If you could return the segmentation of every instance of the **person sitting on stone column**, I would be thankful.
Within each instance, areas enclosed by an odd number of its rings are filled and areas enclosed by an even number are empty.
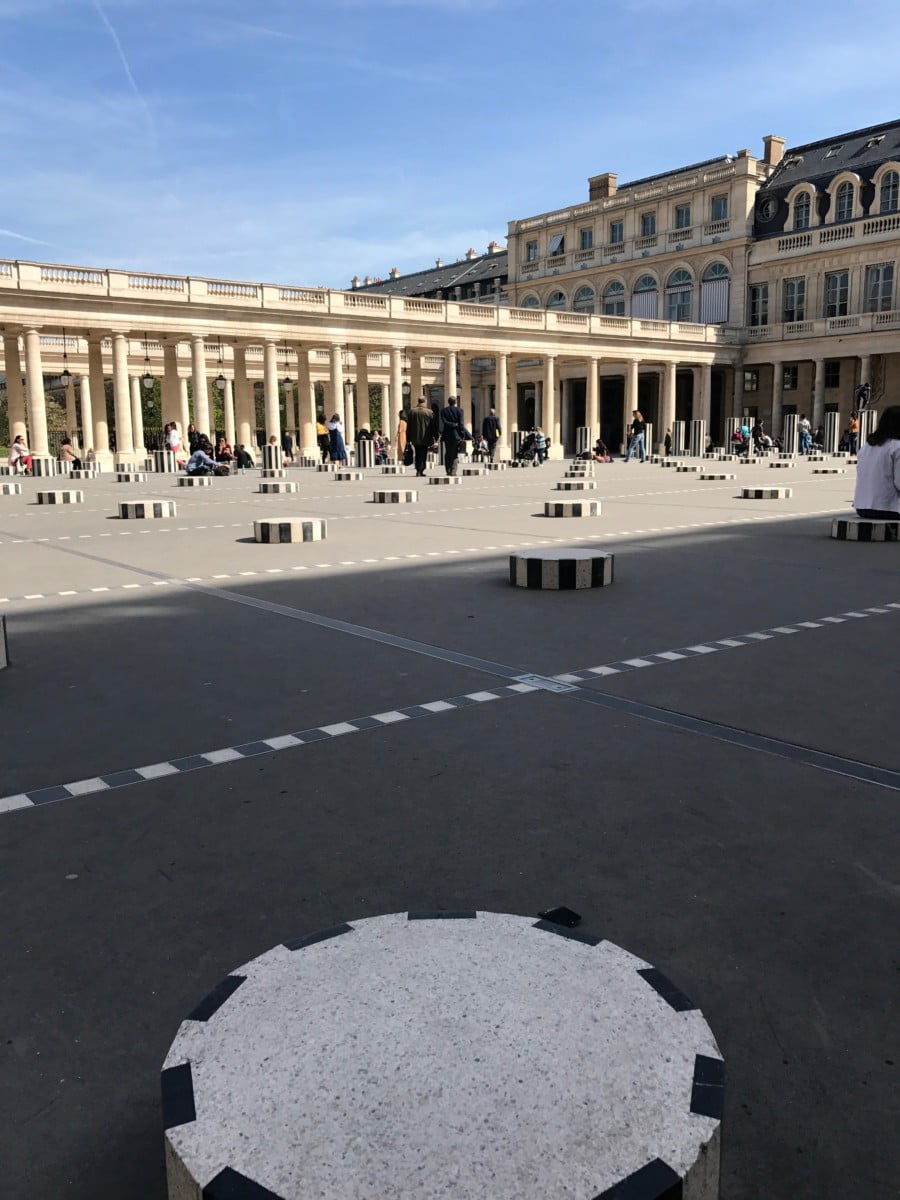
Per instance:
[[[247,450],[244,444],[240,444],[236,452],[235,457],[237,468],[242,471],[253,468],[255,465],[254,460],[251,455]]]
[[[859,449],[855,492],[853,505],[860,517],[866,519],[900,521],[900,404],[884,408],[876,429]]]
[[[234,460],[234,455],[230,446],[227,442],[223,435],[218,438],[214,458],[217,463],[231,464]]]
[[[26,443],[23,435],[17,435],[10,447],[9,456],[9,464],[15,473],[23,473],[29,476],[32,472],[32,462],[31,453]]]
[[[70,463],[72,468],[78,470],[82,469],[82,462],[75,452],[71,439],[67,437],[61,441],[58,458],[61,463]]]

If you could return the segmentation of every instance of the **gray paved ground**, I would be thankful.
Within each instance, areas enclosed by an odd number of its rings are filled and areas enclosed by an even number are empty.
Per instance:
[[[0,948],[5,969],[0,1005],[2,1197],[164,1198],[158,1070],[180,1019],[226,972],[279,941],[344,920],[411,908],[475,907],[528,914],[559,902],[583,912],[586,927],[656,964],[702,1007],[728,1060],[722,1198],[856,1196],[885,1200],[898,1194],[898,806],[900,761],[896,731],[900,607],[897,547],[831,542],[827,516],[847,511],[853,478],[739,466],[735,483],[707,483],[647,464],[597,468],[599,520],[555,521],[539,517],[560,466],[468,479],[457,488],[421,487],[419,505],[389,510],[366,502],[379,477],[351,485],[303,471],[299,496],[258,496],[251,476],[188,492],[157,476],[147,486],[88,480],[84,507],[49,511],[30,502],[43,481],[25,481],[23,497],[0,497],[0,611],[7,615],[13,666],[0,676],[5,751],[0,769]],[[505,581],[508,548],[550,539],[615,550],[617,584],[600,592],[557,594],[512,590]],[[192,756],[431,702],[507,689],[514,674],[566,675],[576,692],[489,696],[357,732],[205,767]],[[186,757],[199,769],[23,808],[9,798],[128,771]],[[328,541],[294,548],[248,543],[253,516],[278,512],[328,516]],[[118,522],[114,502],[139,495],[175,497],[179,516],[165,523]],[[744,483],[794,487],[788,502],[736,500]],[[436,657],[363,636],[368,629],[437,647]],[[364,628],[348,633],[312,623],[318,613]],[[686,731],[678,713],[708,722]],[[876,785],[861,764],[884,769]],[[583,673],[616,662],[617,673]],[[773,740],[749,747],[744,733]]]

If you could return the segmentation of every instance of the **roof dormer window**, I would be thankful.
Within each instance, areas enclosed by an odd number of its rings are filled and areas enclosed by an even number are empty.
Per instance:
[[[874,148],[882,143],[884,139],[884,134],[875,136],[867,140],[865,144],[865,148],[868,149]]]
[[[824,157],[828,159],[836,157],[843,148],[842,143],[829,148]]]

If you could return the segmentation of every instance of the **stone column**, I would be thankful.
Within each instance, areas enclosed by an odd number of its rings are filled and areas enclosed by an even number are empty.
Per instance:
[[[48,438],[46,404],[40,343],[40,333],[36,330],[32,329],[25,331],[26,382],[26,397],[29,432],[27,443],[33,455],[48,456]]]
[[[871,355],[861,355],[859,359],[859,385],[871,382]]]
[[[102,341],[100,337],[88,335],[88,357],[93,416],[93,446],[96,460],[108,462],[111,457],[110,452],[104,367],[102,353]]]
[[[623,408],[623,438],[622,453],[626,452],[629,439],[629,430],[632,419],[632,413],[638,409],[638,397],[639,363],[636,359],[626,362],[626,369]]]
[[[355,445],[356,423],[354,389],[352,380],[348,378],[345,382],[342,392],[344,404],[344,429],[348,452]],[[347,367],[348,374],[350,369],[348,362]]]
[[[744,369],[742,363],[738,363],[733,369],[732,410],[731,416],[742,416],[744,401]]]
[[[509,430],[508,375],[508,357],[505,353],[495,356],[496,376],[496,407],[497,415],[500,425],[501,435],[497,448],[497,457],[502,460],[509,457],[510,436]]]
[[[411,403],[414,407],[423,393],[422,374],[422,366],[421,355],[413,351],[409,351],[411,367]]]
[[[142,380],[137,377],[132,377],[130,382],[133,447],[139,458],[145,456],[143,421],[143,409]]]
[[[665,435],[667,431],[671,432],[676,416],[677,376],[677,362],[667,362],[664,367],[662,379],[663,393],[660,409],[660,422],[661,428],[657,432],[657,444],[664,443]]]
[[[566,449],[565,444],[571,421],[571,380],[567,378],[561,380],[559,409],[560,415],[559,425],[560,429],[560,443],[565,455]]]
[[[517,361],[515,357],[510,356],[508,360],[508,429],[503,429],[504,438],[508,446],[512,447],[514,434],[518,432],[518,372]]]
[[[188,428],[191,423],[190,404],[188,390],[188,379],[185,377],[179,377],[178,382],[179,405],[182,447],[189,448],[188,435]]]
[[[265,435],[266,443],[274,435],[279,448],[281,444],[281,431],[279,397],[278,362],[277,356],[278,348],[275,340],[267,340],[264,345],[264,397],[265,419]]]
[[[357,417],[360,428],[366,427],[371,431],[371,417],[369,391],[368,351],[364,348],[357,348],[356,355],[356,399]]]
[[[544,370],[541,403],[541,416],[539,424],[545,434],[552,439],[554,426],[558,427],[558,419],[556,413],[556,357],[548,354],[544,361]]]
[[[387,409],[384,397],[382,405],[382,420],[385,432],[391,438],[392,446],[396,451],[394,441],[398,423],[399,413],[402,407],[402,350],[393,346],[390,351],[390,385],[388,403],[392,406]]]
[[[711,376],[712,366],[709,362],[699,367],[699,380],[700,384],[699,395],[699,408],[693,415],[695,420],[702,420],[708,429],[711,418]]]
[[[89,375],[85,374],[80,377],[79,387],[80,397],[81,423],[83,442],[82,449],[83,453],[94,448],[93,433],[93,409],[91,391],[91,385]]]
[[[343,347],[338,344],[333,344],[331,348],[330,376],[331,392],[330,402],[332,406],[331,412],[325,412],[326,422],[334,414],[338,414],[346,430],[346,422],[343,410],[344,404],[343,381]]]
[[[782,416],[784,364],[776,361],[773,365],[772,400],[772,407],[770,433],[772,437],[781,436]],[[741,416],[740,412],[735,415]]]
[[[253,411],[253,396],[247,372],[247,355],[246,346],[236,344],[233,351],[234,359],[234,377],[233,392],[235,407],[237,445],[244,445],[252,455],[255,450],[255,415]]]
[[[28,443],[27,433],[25,395],[22,380],[22,369],[17,334],[6,334],[3,339],[8,408],[8,417],[10,441],[21,434]]]
[[[599,400],[599,357],[591,356],[587,361],[586,395],[585,424],[589,431],[588,437],[592,448],[594,440],[599,436],[600,413]]]
[[[302,455],[316,457],[318,452],[316,433],[316,416],[314,387],[311,376],[308,350],[298,345],[298,404],[300,419],[300,429],[299,436]]]
[[[205,341],[203,337],[195,336],[192,340],[192,371],[194,423],[198,433],[210,436],[210,412],[206,366]]]
[[[130,386],[128,372],[128,339],[124,333],[114,333],[112,338],[113,342],[113,383],[115,420],[116,462],[134,458],[133,430],[132,426]]]
[[[826,454],[836,454],[840,438],[840,413],[835,411],[825,413],[825,418],[823,448]]]
[[[232,379],[226,378],[223,396],[224,429],[226,441],[233,449],[235,438],[236,428],[235,413],[234,388]]]
[[[161,382],[161,408],[163,425],[173,421],[178,421],[179,415],[179,400],[177,358],[177,343],[163,342],[163,374]],[[186,426],[182,426],[180,431],[183,440],[186,434]]]
[[[813,364],[814,374],[812,410],[808,415],[814,431],[818,425],[823,424],[824,414],[824,359],[816,359]]]
[[[445,385],[445,404],[450,396],[458,395],[457,389],[458,367],[458,356],[456,352],[448,351],[445,358],[445,371],[444,375]]]
[[[66,387],[66,432],[76,446],[80,444],[78,438],[78,422],[76,401],[74,376],[70,376],[69,381]]]

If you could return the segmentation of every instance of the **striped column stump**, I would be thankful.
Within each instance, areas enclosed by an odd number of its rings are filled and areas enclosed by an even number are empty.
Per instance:
[[[517,469],[531,466],[530,462],[526,462],[519,459],[510,459],[507,465],[512,469]]]
[[[295,481],[277,480],[261,480],[258,490],[260,494],[295,494],[298,490],[298,485]]]
[[[413,490],[377,490],[373,492],[373,502],[382,504],[393,503],[414,503],[418,501],[418,492]]]
[[[210,487],[212,484],[212,476],[195,474],[193,475],[182,475],[177,478],[176,483],[178,487],[190,487],[194,488],[201,487]]]
[[[462,475],[466,477],[486,476],[487,470],[485,466],[477,465],[468,465],[462,467]]]
[[[715,460],[720,458],[721,452],[719,451],[707,451],[703,453],[703,458],[709,460]]]
[[[360,481],[364,479],[364,475],[363,471],[351,470],[341,470],[334,473],[334,479],[337,481]],[[363,443],[368,445],[371,443]]]
[[[260,478],[265,479],[285,479],[287,476],[287,472],[285,468],[269,468],[263,467],[260,472]]]
[[[822,462],[826,461],[826,455],[822,454],[806,455],[805,457],[807,462]]]
[[[401,476],[406,474],[406,468],[402,465],[383,465],[380,469],[382,476]]]
[[[327,537],[327,522],[322,519],[307,517],[285,517],[278,518],[255,520],[253,525],[255,542],[259,543],[278,544],[320,541]]]
[[[114,472],[118,474],[127,474],[135,472],[138,468],[136,463],[120,462],[116,462],[114,465]]]
[[[734,462],[738,460],[739,456],[732,454],[721,454],[717,456],[720,462]]]
[[[116,483],[142,483],[146,481],[146,473],[134,471],[118,471],[116,474]]]
[[[784,460],[794,460],[797,456],[789,452],[778,452],[778,458]]]
[[[175,473],[179,470],[174,452],[164,450],[158,450],[153,452],[153,460],[154,468],[157,473]]]
[[[184,1019],[163,1062],[161,1092],[169,1200],[298,1200],[302,1197],[416,1197],[420,1200],[581,1196],[622,1200],[713,1200],[717,1197],[726,1064],[701,1010],[657,969],[608,940],[529,917],[473,910],[399,913],[353,921],[287,941],[232,971]],[[551,1012],[560,1036],[533,1036]]]
[[[175,502],[170,500],[140,500],[136,501],[124,501],[119,503],[118,508],[120,519],[162,519],[175,517],[177,513]]]
[[[31,468],[33,477],[49,477],[59,474],[57,460],[48,456],[40,456],[34,455],[32,458]]]
[[[97,478],[99,473],[95,471],[83,469],[73,469],[69,474],[70,479],[79,481]]]
[[[375,466],[375,445],[373,441],[369,439],[360,439],[356,444],[356,466],[362,468],[371,468]]]
[[[850,457],[850,453],[847,451],[835,451],[832,456],[834,458],[841,459],[845,459]]]
[[[568,469],[564,473],[564,478],[569,479],[578,479],[591,478],[594,474],[593,470],[588,471]]]
[[[900,542],[900,513],[896,521],[861,518],[833,518],[831,528],[831,538],[841,540],[854,540],[862,542]]]
[[[71,505],[83,503],[84,499],[84,492],[80,490],[56,490],[54,491],[38,491],[36,495],[38,505]]]
[[[841,475],[846,473],[846,469],[843,467],[821,467],[812,469],[812,475]]]
[[[499,471],[507,469],[508,463],[505,461],[496,461],[494,462],[489,462],[484,464],[484,469],[487,471]]]
[[[679,473],[697,473],[701,471],[701,467],[697,464],[684,464],[678,466],[677,471]]]
[[[743,456],[738,456],[737,461],[739,465],[757,465],[760,460],[755,457],[748,458]]]
[[[57,460],[57,474],[61,476],[70,476],[74,465],[69,461]]]
[[[0,476],[6,477],[11,476],[15,473],[14,468],[7,464],[0,464]]]
[[[791,498],[793,489],[785,487],[764,487],[762,488],[742,488],[741,493],[741,499],[782,499]]]
[[[427,483],[432,486],[456,485],[460,485],[462,481],[461,477],[457,476],[430,476]]]
[[[547,501],[544,505],[544,517],[562,518],[596,517],[601,515],[601,501],[579,501],[559,502]]]
[[[155,472],[155,462],[153,457],[147,457],[136,464],[139,470],[149,473]]]
[[[596,480],[590,479],[569,480],[565,479],[556,483],[556,490],[567,491],[590,490],[596,489]]]
[[[659,463],[659,466],[663,468],[673,469],[677,470],[680,466],[685,465],[679,460],[670,457],[662,459]]]
[[[298,468],[313,468],[318,466],[321,460],[317,457],[301,455],[297,461]]]
[[[0,495],[4,495],[9,496],[22,494],[22,487],[20,483],[16,482],[2,482],[0,485]]]
[[[267,443],[261,449],[262,467],[270,469],[280,469],[283,465],[283,453],[280,445],[272,445]]]
[[[701,481],[722,481],[733,480],[737,477],[734,473],[716,472],[702,472],[699,477]]]
[[[775,460],[769,462],[768,465],[770,469],[793,469],[795,466],[795,462],[791,460]]]
[[[328,462],[324,463],[319,462],[316,466],[316,470],[320,473],[335,472],[337,469],[337,464]]]
[[[509,576],[511,584],[518,587],[548,590],[583,590],[612,584],[614,575],[614,555],[588,549],[553,546],[522,551],[509,556]]]

